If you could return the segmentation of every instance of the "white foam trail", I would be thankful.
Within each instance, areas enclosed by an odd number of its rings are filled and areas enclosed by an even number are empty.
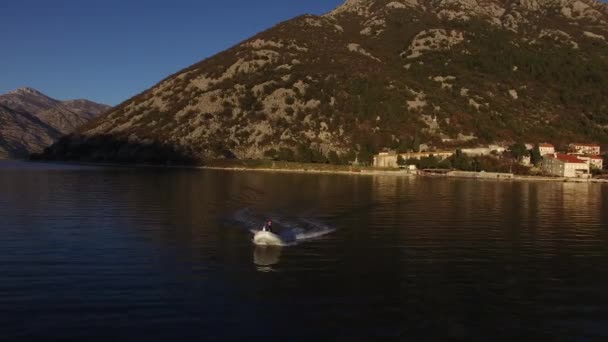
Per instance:
[[[251,214],[251,210],[248,208],[244,208],[234,212],[233,219],[244,226],[253,234],[254,234],[261,229],[256,229],[251,227],[255,227],[259,225],[260,220]]]
[[[317,231],[311,232],[307,232],[299,234],[296,235],[296,239],[297,241],[301,241],[315,239],[320,238],[324,236],[334,232],[336,230],[334,229],[329,229],[327,230]]]
[[[299,222],[295,222],[291,221],[287,222],[284,222],[279,219],[274,221],[289,229],[291,234],[294,238],[296,242],[301,242],[314,239],[320,238],[328,234],[332,233],[337,230],[319,222],[304,218],[299,218]]]
[[[311,225],[314,229],[309,230],[296,234],[296,240],[299,241],[315,239],[320,238],[336,231],[336,229],[321,223],[306,219],[301,219],[305,222]]]
[[[269,216],[273,217],[273,221],[280,229],[279,235],[285,243],[285,246],[290,246],[313,239],[317,239],[336,231],[336,229],[328,226],[318,221],[306,218],[299,217],[294,219],[286,219],[276,214]],[[262,228],[255,228],[266,219],[266,216],[263,218],[253,214],[249,208],[244,208],[234,212],[233,219],[244,227],[253,234],[257,233]]]

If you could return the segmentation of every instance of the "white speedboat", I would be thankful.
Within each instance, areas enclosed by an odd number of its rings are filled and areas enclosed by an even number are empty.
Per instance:
[[[269,231],[263,230],[259,230],[261,231],[256,232],[253,239],[253,243],[260,246],[282,246],[285,244],[284,243],[281,238],[277,235]]]

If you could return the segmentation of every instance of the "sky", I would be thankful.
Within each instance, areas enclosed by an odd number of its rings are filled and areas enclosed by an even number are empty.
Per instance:
[[[52,97],[63,100],[83,98],[112,105],[116,105],[152,86],[167,76],[230,47],[280,22],[302,14],[323,14],[340,5],[344,0],[164,0],[20,0],[16,1],[0,1],[0,43],[0,94],[25,86],[34,88]]]

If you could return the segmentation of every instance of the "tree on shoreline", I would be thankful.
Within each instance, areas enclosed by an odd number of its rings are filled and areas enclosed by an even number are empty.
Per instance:
[[[540,148],[538,144],[536,144],[532,150],[531,153],[531,163],[535,165],[536,166],[538,166],[542,160],[542,156],[540,152]]]
[[[520,161],[529,154],[529,152],[524,144],[520,142],[516,143],[510,147],[510,150],[512,157],[518,161]]]

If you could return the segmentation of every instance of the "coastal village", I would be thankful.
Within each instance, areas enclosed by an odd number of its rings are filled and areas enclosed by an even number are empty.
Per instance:
[[[418,152],[408,152],[400,153],[394,150],[385,150],[374,156],[373,163],[374,168],[393,169],[404,169],[410,173],[422,175],[443,175],[472,178],[513,179],[517,173],[512,169],[525,170],[525,175],[559,178],[575,180],[587,180],[605,175],[604,157],[599,144],[579,143],[572,143],[560,151],[552,143],[539,143],[537,144],[517,144],[510,146],[490,145],[486,147],[464,148],[452,151],[440,150],[432,150],[423,145]],[[511,162],[510,172],[495,172],[483,169],[475,170],[462,170],[455,166],[450,164],[449,160],[460,158],[488,158],[503,162]],[[428,163],[429,159],[436,163]]]

